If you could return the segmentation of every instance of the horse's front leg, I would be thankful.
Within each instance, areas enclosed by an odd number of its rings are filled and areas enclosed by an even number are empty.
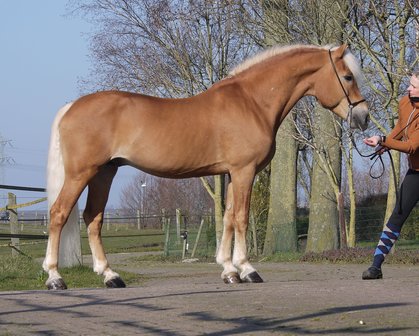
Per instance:
[[[240,277],[243,282],[259,283],[260,282],[264,282],[255,269],[250,263],[248,259],[246,239],[249,217],[251,190],[254,177],[250,172],[246,173],[242,173],[233,180],[234,198],[233,202],[235,206],[234,219],[235,238],[233,256],[233,265],[239,269],[240,269]]]
[[[223,266],[223,271],[221,277],[225,283],[240,283],[241,281],[237,270],[232,263],[231,252],[232,241],[234,229],[233,224],[234,226],[233,219],[234,215],[232,189],[232,185],[230,181],[227,188],[226,207],[223,219],[223,233],[222,238],[220,244],[218,248],[217,257],[217,263]]]

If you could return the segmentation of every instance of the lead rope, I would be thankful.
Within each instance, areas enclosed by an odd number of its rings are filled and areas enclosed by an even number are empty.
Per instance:
[[[368,154],[362,154],[357,147],[353,137],[353,133],[348,129],[348,134],[351,141],[355,149],[360,156],[374,161],[371,166],[369,172],[370,178],[377,179],[382,177],[384,173],[385,169],[383,160],[380,152],[383,147],[380,148],[372,153]],[[392,171],[393,182],[395,187],[396,197],[396,203],[399,207],[398,212],[400,214],[402,209],[401,206],[401,199],[396,176],[394,162],[391,153],[388,148],[386,151],[389,157]],[[419,114],[418,114],[410,120],[393,138],[394,139],[404,131],[418,118],[419,118]],[[375,165],[377,161],[380,161],[382,169],[381,170],[381,174],[377,175],[372,175],[372,170]]]
[[[353,135],[350,129],[348,129],[348,134],[354,147],[360,156],[367,158],[374,161],[370,167],[369,174],[373,179],[377,179],[383,176],[385,169],[383,161],[380,153],[381,147],[377,150],[370,154],[362,154],[358,149],[354,140]],[[349,128],[352,120],[352,109],[360,103],[365,101],[365,99],[352,103],[347,92],[346,91],[338,73],[332,57],[332,49],[328,50],[329,57],[331,64],[336,76],[339,83],[347,100],[349,109],[347,119],[349,123]],[[399,192],[397,182],[397,176],[396,178],[394,163],[390,150],[386,150],[389,156],[393,174],[393,179],[396,192],[396,201],[399,206],[399,213],[401,212],[401,208]],[[381,164],[382,170],[380,174],[376,176],[372,174],[372,170],[378,160]],[[412,120],[408,121],[407,125],[399,132],[392,138],[395,138],[404,130],[416,119],[419,117],[418,113]]]

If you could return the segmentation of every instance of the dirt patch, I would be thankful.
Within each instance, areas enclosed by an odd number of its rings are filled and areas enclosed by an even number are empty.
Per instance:
[[[366,265],[346,265],[287,263],[268,263],[254,264],[266,282],[259,284],[224,285],[220,278],[221,269],[217,264],[195,264],[141,263],[136,266],[129,263],[130,255],[110,257],[115,269],[124,269],[145,275],[147,280],[143,287],[119,289],[72,289],[60,292],[46,291],[32,291],[0,293],[0,335],[167,335],[304,335],[358,335],[363,334],[386,335],[419,335],[419,267],[405,266],[385,266],[384,271],[384,280],[364,281],[359,278]]]

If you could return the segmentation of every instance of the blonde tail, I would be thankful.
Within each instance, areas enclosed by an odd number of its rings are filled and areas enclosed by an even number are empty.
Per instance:
[[[65,176],[61,149],[60,144],[60,138],[58,126],[60,121],[64,115],[70,108],[73,103],[69,103],[59,110],[52,126],[50,143],[48,156],[47,175],[47,186],[48,208],[48,213],[56,200],[63,186]],[[81,253],[80,233],[79,220],[79,212],[77,202],[70,214],[66,224],[63,228],[60,241],[59,258],[59,267],[67,267],[82,264]],[[47,257],[49,252],[47,247]]]

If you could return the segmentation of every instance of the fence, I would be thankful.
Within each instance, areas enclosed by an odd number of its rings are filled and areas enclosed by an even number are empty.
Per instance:
[[[33,240],[28,244],[37,244],[39,240],[43,240],[47,239],[46,230],[43,231],[44,235],[31,233],[22,234],[23,228],[22,226],[19,230],[19,225],[23,226],[22,220],[19,224],[17,209],[27,207],[42,202],[46,201],[46,197],[41,198],[33,201],[20,204],[16,204],[16,196],[12,193],[8,193],[8,205],[4,208],[0,208],[0,213],[2,213],[0,225],[0,239],[6,239],[11,241],[6,244],[0,244],[0,248],[6,246],[12,249],[12,255],[22,254],[23,253],[20,249],[21,244],[20,239],[24,239]],[[37,188],[13,186],[0,185],[0,189],[9,189],[41,192],[45,192],[45,189],[41,188]],[[45,227],[47,224],[46,217],[43,217],[42,223]],[[10,233],[7,233],[7,229],[4,224],[10,227]]]
[[[131,216],[121,215],[117,212],[108,212],[105,216],[102,231],[102,237],[107,252],[144,251],[159,250],[166,256],[182,256],[182,258],[189,258],[207,256],[213,256],[215,252],[215,239],[214,220],[212,214],[198,215],[185,215],[178,209],[175,213],[169,214],[163,211],[160,215],[145,215]],[[45,253],[46,241],[48,237],[47,216],[46,212],[39,212],[36,217],[28,218],[17,213],[16,198],[12,197],[5,209],[9,215],[4,215],[0,222],[0,255],[10,253],[10,247],[13,255],[20,253],[34,257],[42,257]],[[91,254],[88,246],[86,229],[80,212],[80,219],[79,223],[82,240],[82,254]]]
[[[381,233],[384,224],[385,206],[381,205],[375,205],[373,206],[357,208],[356,219],[356,242],[365,241],[376,241]],[[404,224],[402,230],[400,239],[413,240],[419,240],[419,228],[418,224],[419,220],[419,206],[416,206],[412,211],[409,217]]]
[[[179,211],[170,214],[165,212],[155,215],[142,215],[138,213],[134,216],[125,215],[121,212],[115,211],[105,215],[102,235],[107,252],[116,252],[158,250],[167,256],[180,255],[184,258],[189,258],[215,255],[216,244],[214,219],[211,214],[189,215],[183,214]],[[0,253],[12,249],[12,253],[16,254],[18,250],[33,255],[33,251],[39,249],[34,256],[42,256],[45,252],[47,233],[47,220],[46,213],[39,212],[36,217],[18,216],[16,209],[26,204],[15,206],[9,204],[7,211],[11,217],[4,216],[0,221],[0,246]],[[382,230],[385,207],[380,205],[365,207],[358,207],[356,217],[356,242],[376,242]],[[419,217],[419,205],[413,211],[403,228],[401,239],[419,240],[419,226],[417,225]],[[303,236],[307,233],[308,225],[308,210],[299,212],[297,226],[299,235]],[[84,222],[80,219],[80,225],[82,236],[83,254],[90,254]],[[249,248],[252,248],[251,239],[249,239]]]
[[[216,244],[215,235],[215,224],[213,214],[208,214],[190,215],[182,213],[179,208],[173,213],[168,213],[164,211],[160,214],[156,215],[140,215],[134,216],[118,215],[118,212],[105,214],[104,222],[102,230],[102,237],[107,241],[118,238],[127,237],[141,237],[161,235],[160,243],[162,252],[166,256],[180,255],[184,258],[190,258],[215,255]],[[148,245],[143,243],[142,247],[140,243],[136,247],[139,249]],[[83,228],[84,224],[80,222],[82,234],[84,234]],[[115,244],[109,243],[108,246],[112,246]],[[153,239],[154,245],[157,240]]]

